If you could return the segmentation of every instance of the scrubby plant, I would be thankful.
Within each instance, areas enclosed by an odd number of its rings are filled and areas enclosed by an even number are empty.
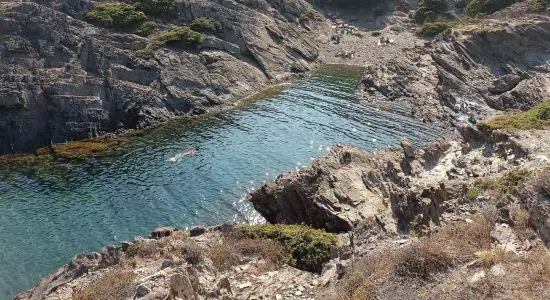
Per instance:
[[[90,22],[96,24],[106,27],[125,28],[138,25],[146,19],[145,14],[133,5],[121,3],[107,3],[94,6],[86,15],[85,19]]]
[[[529,2],[534,9],[538,12],[544,12],[546,9],[546,7],[550,1],[548,0],[530,0]]]
[[[111,300],[131,298],[135,291],[135,285],[133,281],[136,276],[133,272],[120,269],[116,269],[106,273],[83,288],[76,291],[73,296],[73,300],[95,300],[100,299]]]
[[[143,23],[136,29],[135,33],[141,36],[148,36],[152,33],[154,32],[157,27],[157,25],[153,22],[148,21]]]
[[[203,251],[199,245],[195,242],[190,239],[185,242],[185,243],[183,247],[182,254],[183,258],[190,264],[193,265],[197,265],[201,262],[203,261]]]
[[[310,20],[315,20],[317,16],[313,10],[308,10],[300,14],[299,19],[303,21]]]
[[[533,173],[529,170],[521,168],[519,168],[508,171],[499,177],[493,179],[489,179],[481,180],[476,181],[475,186],[483,190],[490,190],[497,191],[503,193],[507,193],[511,191],[516,187],[524,182],[529,179],[532,174]]]
[[[471,200],[473,200],[477,199],[480,193],[480,189],[478,187],[474,186],[469,188],[468,189],[466,193],[466,197]]]
[[[154,58],[155,50],[152,48],[144,48],[146,49],[137,50],[135,53],[136,56],[140,58],[149,60],[150,59]]]
[[[163,44],[167,44],[180,41],[188,45],[195,45],[199,43],[201,38],[201,33],[195,31],[184,25],[185,26],[179,26],[167,32],[165,32],[155,37],[153,40],[158,43]]]
[[[466,13],[473,16],[480,15],[490,14],[504,8],[509,6],[515,2],[515,0],[466,0],[466,7],[465,9]]]
[[[221,31],[222,30],[222,26],[220,22],[212,18],[199,17],[195,19],[194,19],[190,25],[189,24],[190,29],[191,29],[198,32],[211,33],[217,33]]]
[[[536,106],[529,110],[521,113],[513,114],[491,118],[481,126],[485,129],[506,129],[510,130],[519,129],[542,129],[550,126],[550,99]]]
[[[175,0],[134,0],[136,7],[148,14],[161,17],[165,17],[171,15],[175,8]]]
[[[372,33],[371,31],[371,36],[376,37],[380,36],[381,34],[381,32],[377,31],[373,31]]]
[[[415,12],[414,12],[412,16],[414,20],[417,24],[422,24],[425,22],[433,22],[436,20],[437,14],[445,11],[446,5],[444,0],[423,0],[419,5]]]
[[[277,241],[283,245],[288,251],[289,255],[287,259],[287,263],[301,269],[316,272],[320,272],[323,264],[329,260],[330,254],[330,246],[336,244],[338,240],[336,235],[317,229],[301,225],[286,225],[278,224],[274,225],[266,224],[261,225],[243,225],[238,229],[238,233],[250,238],[272,239]]]
[[[428,37],[433,37],[452,28],[452,26],[450,23],[442,22],[437,22],[433,23],[426,23],[421,27],[417,30],[417,33],[423,36]]]

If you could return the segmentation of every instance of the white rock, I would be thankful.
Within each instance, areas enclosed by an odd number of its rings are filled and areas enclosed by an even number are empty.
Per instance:
[[[302,292],[298,290],[298,291],[295,292],[295,295],[298,296],[302,296]]]
[[[237,287],[241,290],[242,290],[251,286],[252,284],[250,282],[246,282],[241,284]]]
[[[476,272],[470,279],[469,282],[473,284],[474,283],[476,283],[480,281],[484,278],[485,278],[485,271],[481,270],[483,271]]]
[[[502,265],[498,264],[491,267],[490,271],[493,276],[501,276],[505,275],[505,271]]]

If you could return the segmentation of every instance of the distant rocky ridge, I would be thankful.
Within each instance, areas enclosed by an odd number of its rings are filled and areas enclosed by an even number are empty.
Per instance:
[[[144,37],[118,30],[105,29],[85,22],[83,16],[94,6],[106,2],[86,0],[70,1],[66,0],[38,1],[0,1],[0,154],[32,151],[39,147],[79,139],[91,138],[103,133],[151,126],[180,115],[198,114],[230,104],[271,84],[286,80],[295,74],[308,70],[316,63],[318,55],[319,30],[327,25],[319,15],[305,20],[303,16],[312,8],[304,0],[290,1],[176,1],[175,13],[168,20],[154,19],[161,30],[168,31],[176,24],[188,24],[198,17],[214,18],[223,26],[219,34],[202,34],[199,45],[193,46],[177,43],[164,46],[155,44],[151,37]],[[149,53],[140,56],[140,51]]]

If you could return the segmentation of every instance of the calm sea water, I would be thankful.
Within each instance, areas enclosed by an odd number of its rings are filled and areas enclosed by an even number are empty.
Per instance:
[[[338,143],[355,144],[366,150],[373,151],[381,148],[397,146],[401,138],[408,137],[416,143],[424,143],[437,137],[435,129],[400,114],[382,111],[360,104],[353,93],[360,73],[337,69],[329,73],[315,76],[295,83],[280,94],[189,125],[185,121],[173,122],[138,139],[129,151],[119,156],[74,163],[58,163],[46,172],[37,170],[0,171],[0,299],[8,298],[18,292],[35,285],[41,278],[69,261],[72,256],[80,252],[98,251],[106,244],[119,242],[137,235],[147,235],[153,228],[161,226],[190,226],[196,224],[211,225],[226,221],[262,221],[244,199],[246,193],[282,172],[296,170],[307,166],[312,158],[322,156],[331,145]],[[181,157],[180,152],[193,147],[198,150],[196,157]]]

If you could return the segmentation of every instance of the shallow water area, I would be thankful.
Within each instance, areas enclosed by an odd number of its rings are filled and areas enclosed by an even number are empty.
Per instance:
[[[361,73],[349,68],[332,67],[285,88],[281,93],[259,101],[250,101],[247,105],[193,122],[178,120],[138,138],[128,151],[119,156],[90,159],[80,162],[60,162],[48,171],[26,170],[0,170],[0,299],[8,298],[25,289],[34,286],[41,278],[69,261],[72,256],[81,252],[98,251],[105,245],[131,239],[134,235],[148,235],[151,230],[160,226],[191,226],[195,224],[212,225],[226,221],[257,222],[262,219],[243,198],[246,194],[282,172],[299,170],[308,166],[313,158],[322,156],[333,145],[338,143],[355,144],[368,151],[398,146],[400,138],[407,137],[418,145],[438,138],[439,132],[430,126],[397,113],[382,111],[365,105],[356,99],[355,88]],[[197,149],[195,154],[190,153],[189,149]]]

